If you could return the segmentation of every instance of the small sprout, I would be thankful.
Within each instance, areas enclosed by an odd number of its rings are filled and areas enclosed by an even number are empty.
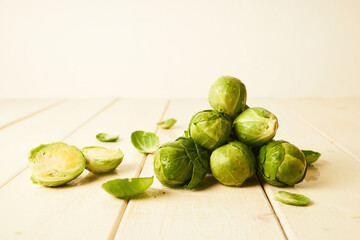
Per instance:
[[[107,173],[112,171],[118,167],[122,161],[124,155],[120,149],[116,151],[112,149],[104,148],[105,147],[89,146],[91,147],[86,147],[81,150],[83,151],[86,161],[86,169],[92,172],[97,173]]]
[[[231,133],[232,123],[231,119],[227,115],[223,113],[217,112],[213,110],[205,110],[197,113],[192,117],[189,126],[188,130],[191,138],[206,149],[212,150],[225,144],[227,140]]]
[[[177,121],[176,119],[172,118],[169,119],[164,121],[162,121],[157,123],[157,126],[158,124],[161,128],[165,129],[168,129],[172,127]]]
[[[246,144],[251,147],[260,147],[265,144],[271,141],[275,135],[279,125],[277,117],[266,109],[258,107],[249,108],[244,111],[238,115],[234,121],[233,126],[233,131],[236,139]]]
[[[154,177],[153,176],[151,177],[135,178],[131,178],[117,179],[108,181],[103,184],[102,183],[102,188],[110,194],[118,198],[122,198],[131,197],[139,194],[143,192],[151,186],[153,182]]]
[[[182,186],[188,189],[192,189],[197,187],[199,183],[203,180],[209,168],[209,157],[210,155],[208,150],[202,147],[190,138],[180,137],[174,141],[163,144],[156,153],[154,159],[154,173],[161,184],[171,187],[178,187]]]
[[[279,201],[285,204],[293,205],[298,206],[305,206],[309,204],[310,200],[309,198],[305,196],[300,194],[296,194],[284,191],[279,191],[277,195],[275,196],[275,200]]]
[[[277,186],[292,186],[300,182],[304,179],[306,173],[307,167],[306,160],[303,153],[297,147],[290,143],[285,141],[274,141],[266,145],[262,146],[258,155],[258,172],[263,178],[266,181],[272,185]]]
[[[232,186],[238,186],[242,185],[245,180],[251,177],[255,174],[256,170],[256,161],[254,156],[251,150],[244,143],[233,141],[214,150],[211,155],[210,160],[211,171],[214,177],[221,183],[225,185]]]
[[[68,145],[64,143],[60,142],[48,144],[43,144],[31,150],[29,154],[29,160],[30,168],[32,172],[31,179],[34,183],[50,187],[54,187],[62,185],[74,179],[80,175],[85,168],[85,158],[83,154],[79,149],[74,146]]]
[[[131,141],[133,145],[136,149],[142,153],[146,154],[155,152],[160,143],[158,136],[151,132],[140,131],[136,131],[131,134]]]
[[[321,153],[309,150],[301,150],[303,153],[306,159],[307,164],[309,165],[313,163],[319,159],[321,155]]]
[[[211,87],[209,92],[208,99],[209,103],[214,110],[224,113],[228,115],[233,119],[245,109],[247,96],[246,88],[243,82],[236,78],[229,76],[223,76],[218,78],[215,83]]]
[[[100,133],[96,135],[96,137],[99,141],[104,142],[115,142],[119,139],[119,135],[113,135],[105,133]]]

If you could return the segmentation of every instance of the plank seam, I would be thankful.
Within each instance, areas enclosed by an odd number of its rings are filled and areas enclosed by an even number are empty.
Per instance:
[[[19,122],[29,118],[38,114],[42,112],[52,108],[63,103],[67,101],[67,99],[63,99],[59,101],[52,104],[46,106],[40,109],[25,116],[10,122],[4,125],[0,126],[0,130],[15,124]]]
[[[280,227],[285,239],[287,240],[289,239],[283,226],[281,222],[279,217],[278,216],[272,203],[264,187],[262,182],[258,176],[256,175],[255,175],[261,187],[263,194],[268,202],[271,210],[276,219],[277,222]]]
[[[65,140],[81,128],[97,116],[107,109],[117,101],[120,99],[116,98],[104,107],[94,114],[88,119],[82,123],[68,134],[64,137],[60,139],[60,141],[64,141]],[[5,186],[18,176],[28,168],[29,167],[27,164],[27,166],[20,170],[15,174],[7,180],[2,184],[0,185],[0,189]]]
[[[318,128],[310,122],[304,118],[297,114],[293,111],[286,109],[281,103],[276,100],[273,100],[273,102],[286,111],[287,111],[295,117],[299,119],[300,121],[304,123],[317,132],[324,138],[332,144],[338,147],[339,149],[347,154],[354,159],[358,161],[360,161],[360,159],[349,150],[345,147],[340,144],[334,139]]]
[[[125,202],[124,207],[120,209],[119,213],[116,219],[108,238],[108,240],[113,240],[115,237],[119,228],[124,215],[128,205],[131,199],[129,198],[125,200]],[[140,162],[139,167],[135,175],[135,177],[139,177],[142,171],[145,164],[147,158],[149,154],[146,154],[142,159],[141,164]],[[170,104],[170,100],[168,100],[165,106],[159,121],[163,121],[163,119],[167,111]],[[160,126],[158,124],[155,130],[155,134],[157,134],[159,130]]]

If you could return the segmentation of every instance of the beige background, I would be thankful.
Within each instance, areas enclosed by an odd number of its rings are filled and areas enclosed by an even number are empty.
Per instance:
[[[211,83],[220,75],[227,74],[236,76],[243,80],[250,96],[281,97],[323,97],[360,96],[360,1],[332,1],[328,0],[298,1],[292,0],[272,1],[263,0],[251,1],[183,1],[140,0],[136,1],[76,0],[51,1],[39,0],[0,0],[0,97],[82,97],[91,96],[206,97]]]

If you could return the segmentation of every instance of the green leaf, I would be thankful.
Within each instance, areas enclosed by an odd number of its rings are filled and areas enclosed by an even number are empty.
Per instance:
[[[193,169],[191,179],[189,183],[185,187],[188,189],[192,189],[196,188],[199,183],[203,180],[206,174],[209,167],[209,154],[207,150],[201,146],[191,139],[189,138],[180,137],[175,141],[178,141],[184,148],[193,165]]]
[[[275,200],[279,201],[286,204],[298,206],[305,206],[309,204],[310,200],[309,198],[303,195],[299,194],[290,193],[285,191],[279,191],[277,195],[275,196]]]
[[[153,182],[154,177],[152,176],[153,177],[135,178],[131,178],[117,179],[108,181],[103,184],[102,183],[102,188],[110,194],[116,197],[120,198],[124,198],[134,196],[139,194],[143,192],[151,186]]]
[[[157,123],[157,126],[158,124],[161,128],[165,129],[168,129],[172,127],[177,121],[176,119],[172,118],[169,119],[164,121],[162,121]]]
[[[158,136],[151,132],[140,131],[136,131],[131,134],[131,141],[133,145],[136,149],[142,153],[151,153],[155,152],[160,143]]]
[[[113,135],[105,133],[100,133],[96,135],[96,137],[99,141],[104,142],[115,142],[119,139],[119,135]]]
[[[309,150],[301,150],[303,153],[306,159],[307,164],[309,165],[313,163],[319,159],[321,155],[319,152],[317,152]]]

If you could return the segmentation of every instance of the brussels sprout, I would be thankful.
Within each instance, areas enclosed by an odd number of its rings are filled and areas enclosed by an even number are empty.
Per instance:
[[[154,133],[150,132],[138,131],[136,131],[131,134],[131,141],[134,147],[140,152],[146,154],[155,152],[160,142],[159,138]]]
[[[102,147],[94,146],[89,146],[91,147],[86,147],[82,149],[82,151],[85,157],[86,161],[86,169],[92,172],[97,173],[107,173],[112,171],[117,168],[122,161],[124,155],[120,149],[117,151],[110,149]]]
[[[254,156],[251,150],[243,143],[234,141],[222,146],[213,151],[210,158],[210,164],[211,170],[215,178],[220,182],[225,185],[234,186],[238,186],[242,185],[244,181],[254,175],[256,170],[256,161]]]
[[[117,179],[108,181],[103,184],[102,183],[102,188],[112,195],[119,198],[124,198],[134,196],[139,194],[143,192],[151,186],[153,182],[154,177],[152,176],[153,177],[133,178]]]
[[[276,116],[267,110],[263,108],[257,107],[253,107],[255,108],[250,108],[244,111],[234,120],[233,127],[233,131],[235,136],[237,140],[243,142],[249,146],[254,147],[259,147],[269,142],[275,135],[279,125]]]
[[[113,135],[105,133],[100,133],[96,135],[96,137],[99,141],[104,142],[116,142],[119,138],[119,136],[117,135]]]
[[[298,206],[305,206],[309,204],[310,200],[309,198],[305,196],[300,194],[296,194],[284,191],[279,191],[277,195],[275,196],[275,200],[279,201],[286,204]]]
[[[190,137],[202,146],[210,150],[214,149],[224,144],[227,140],[231,133],[231,124],[232,126],[231,119],[227,115],[211,110],[205,110],[197,113],[193,116],[190,122],[189,127],[189,133]]]
[[[246,105],[247,94],[245,85],[238,79],[230,76],[223,76],[218,78],[215,83],[211,87],[209,92],[208,99],[209,103],[213,109],[219,112],[222,112],[228,115],[232,118],[235,118],[239,113],[243,111]]]
[[[187,184],[186,188],[191,189],[195,188],[204,178],[209,167],[209,152],[190,138],[181,137],[173,142],[163,144],[155,154],[154,163],[154,171],[156,176],[161,183],[166,186],[173,187],[183,186]]]
[[[158,122],[157,125],[158,125],[162,128],[164,129],[168,129],[172,127],[177,121],[177,120],[173,118],[169,118],[171,119],[168,119],[164,121]]]
[[[295,146],[288,142],[280,140],[282,141],[275,141],[261,147],[260,152],[258,158],[258,172],[266,181],[272,185],[277,186],[292,186],[297,183],[301,182],[304,178],[307,170],[307,165],[305,157],[303,153]]]
[[[54,187],[62,185],[74,179],[80,175],[83,171],[85,167],[85,158],[83,154],[79,149],[74,146],[68,145],[64,143],[60,142],[48,144],[43,144],[31,150],[29,154],[29,161],[30,167],[32,174],[31,178],[34,183],[39,184],[50,187]]]
[[[308,165],[312,164],[313,163],[319,159],[321,155],[321,153],[310,150],[301,150],[303,153],[306,159]]]

